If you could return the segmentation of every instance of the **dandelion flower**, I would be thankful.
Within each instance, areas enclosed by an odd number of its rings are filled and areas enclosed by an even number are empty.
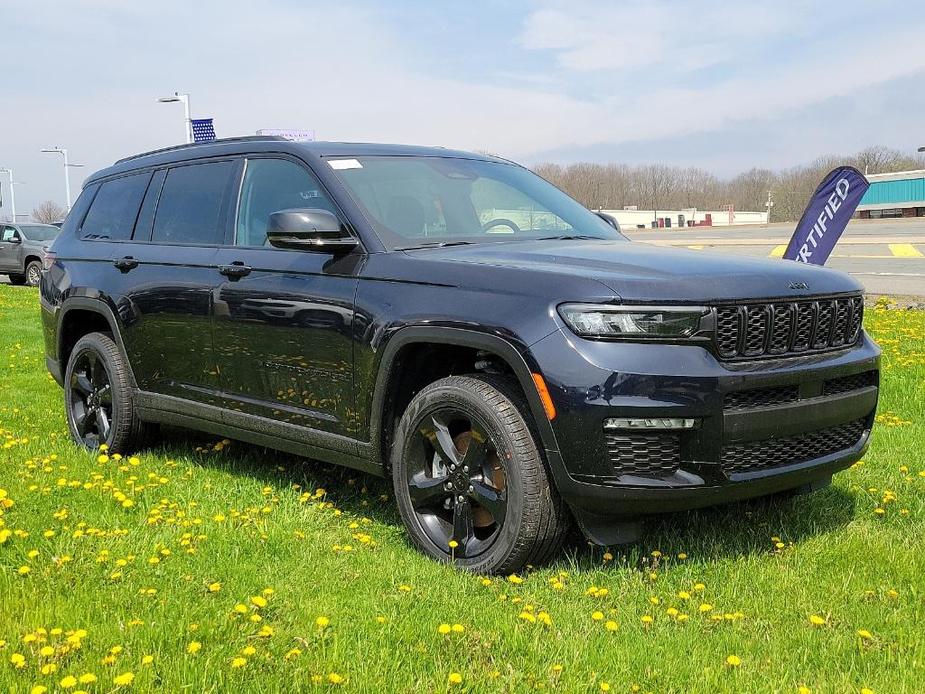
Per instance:
[[[220,591],[223,585],[219,582],[214,582],[208,585],[208,591],[211,593],[216,593]]]
[[[129,671],[121,674],[117,676],[113,679],[113,682],[117,687],[128,686],[132,684],[135,678],[135,674]]]
[[[591,616],[593,620],[598,621],[605,619],[604,618],[604,614],[600,611],[594,611]]]
[[[248,661],[243,657],[238,656],[232,659],[231,664],[231,669],[237,669],[241,668],[245,666]]]
[[[201,642],[197,641],[193,641],[188,644],[186,651],[190,654],[196,654],[201,650],[202,646]]]
[[[873,639],[873,634],[869,630],[863,629],[857,630],[857,635],[863,639]]]
[[[329,683],[337,685],[344,682],[344,677],[339,674],[335,672],[331,672],[328,676]]]
[[[451,672],[448,677],[448,682],[452,685],[458,685],[463,682],[463,678],[461,674],[457,672]]]
[[[605,628],[609,631],[613,632],[618,630],[618,623],[612,620],[608,620],[605,624]]]
[[[64,689],[69,689],[74,687],[77,685],[78,681],[76,677],[69,675],[61,679],[59,685]]]
[[[809,616],[810,623],[814,626],[820,626],[824,625],[826,621],[825,618],[815,614]]]
[[[726,658],[726,664],[731,667],[739,667],[742,662],[740,657],[736,655],[728,655]]]
[[[317,617],[315,621],[316,626],[321,629],[325,629],[329,625],[330,621],[328,617],[322,615]]]
[[[448,634],[451,632],[451,627],[449,624],[443,623],[438,626],[438,632],[443,635]]]
[[[454,633],[463,633],[464,629],[463,625],[456,623],[454,623],[451,628]]]
[[[97,676],[92,673],[85,673],[80,675],[78,679],[79,683],[84,684],[91,684],[97,682]]]

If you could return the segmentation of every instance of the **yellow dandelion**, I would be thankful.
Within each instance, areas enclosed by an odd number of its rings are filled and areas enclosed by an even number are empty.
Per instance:
[[[823,626],[826,622],[825,618],[815,614],[809,616],[810,623],[814,626]]]
[[[69,675],[60,680],[59,685],[64,689],[68,689],[72,688],[76,686],[78,682],[76,677]]]
[[[134,673],[130,672],[125,672],[117,676],[113,680],[113,682],[117,687],[128,686],[132,684],[135,678]]]
[[[438,626],[438,633],[445,635],[451,633],[451,627],[448,623],[443,623]]]
[[[187,653],[192,654],[196,654],[201,650],[202,646],[201,642],[197,641],[193,641],[188,644],[186,649]]]
[[[731,667],[739,667],[742,662],[740,657],[736,655],[728,655],[726,658],[726,664]]]
[[[231,664],[231,669],[239,669],[245,666],[248,661],[243,657],[238,656],[232,659]]]
[[[604,618],[604,614],[600,611],[594,611],[591,616],[593,620],[598,621],[605,619]]]
[[[335,672],[331,672],[328,676],[329,683],[336,685],[340,684],[344,682],[344,677],[339,674]]]
[[[209,593],[216,593],[220,591],[223,585],[219,582],[214,582],[209,584],[207,588]]]
[[[258,608],[262,608],[266,607],[268,603],[266,599],[262,596],[252,596],[250,599],[251,604]]]
[[[318,628],[323,629],[329,626],[330,621],[328,617],[322,615],[316,618],[315,623]]]
[[[457,672],[453,672],[449,674],[448,679],[449,684],[454,685],[458,685],[463,682],[463,678],[461,674]]]
[[[613,620],[608,620],[605,624],[605,628],[609,631],[613,632],[618,630],[619,627],[617,622]]]

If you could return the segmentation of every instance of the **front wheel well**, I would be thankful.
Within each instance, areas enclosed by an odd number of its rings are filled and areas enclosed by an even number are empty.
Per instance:
[[[23,264],[23,272],[27,268],[30,263],[34,261],[41,263],[42,261],[40,257],[36,255],[29,255],[25,257]]]
[[[431,383],[448,376],[476,373],[496,373],[510,378],[519,390],[521,386],[512,368],[503,358],[493,352],[463,345],[439,343],[418,342],[405,345],[396,353],[391,363],[388,382],[381,420],[381,459],[387,465],[396,427],[407,406],[418,392]],[[524,412],[525,418],[532,415],[528,412]]]

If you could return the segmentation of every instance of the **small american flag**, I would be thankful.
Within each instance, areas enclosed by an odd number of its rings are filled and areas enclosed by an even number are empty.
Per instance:
[[[216,139],[212,118],[204,119],[191,119],[192,130],[195,143],[210,142]]]

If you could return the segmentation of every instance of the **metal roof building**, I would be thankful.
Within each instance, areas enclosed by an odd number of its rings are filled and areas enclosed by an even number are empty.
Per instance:
[[[858,206],[857,211],[859,217],[865,219],[871,218],[914,217],[925,216],[925,170],[914,170],[912,171],[868,175],[870,187]]]

